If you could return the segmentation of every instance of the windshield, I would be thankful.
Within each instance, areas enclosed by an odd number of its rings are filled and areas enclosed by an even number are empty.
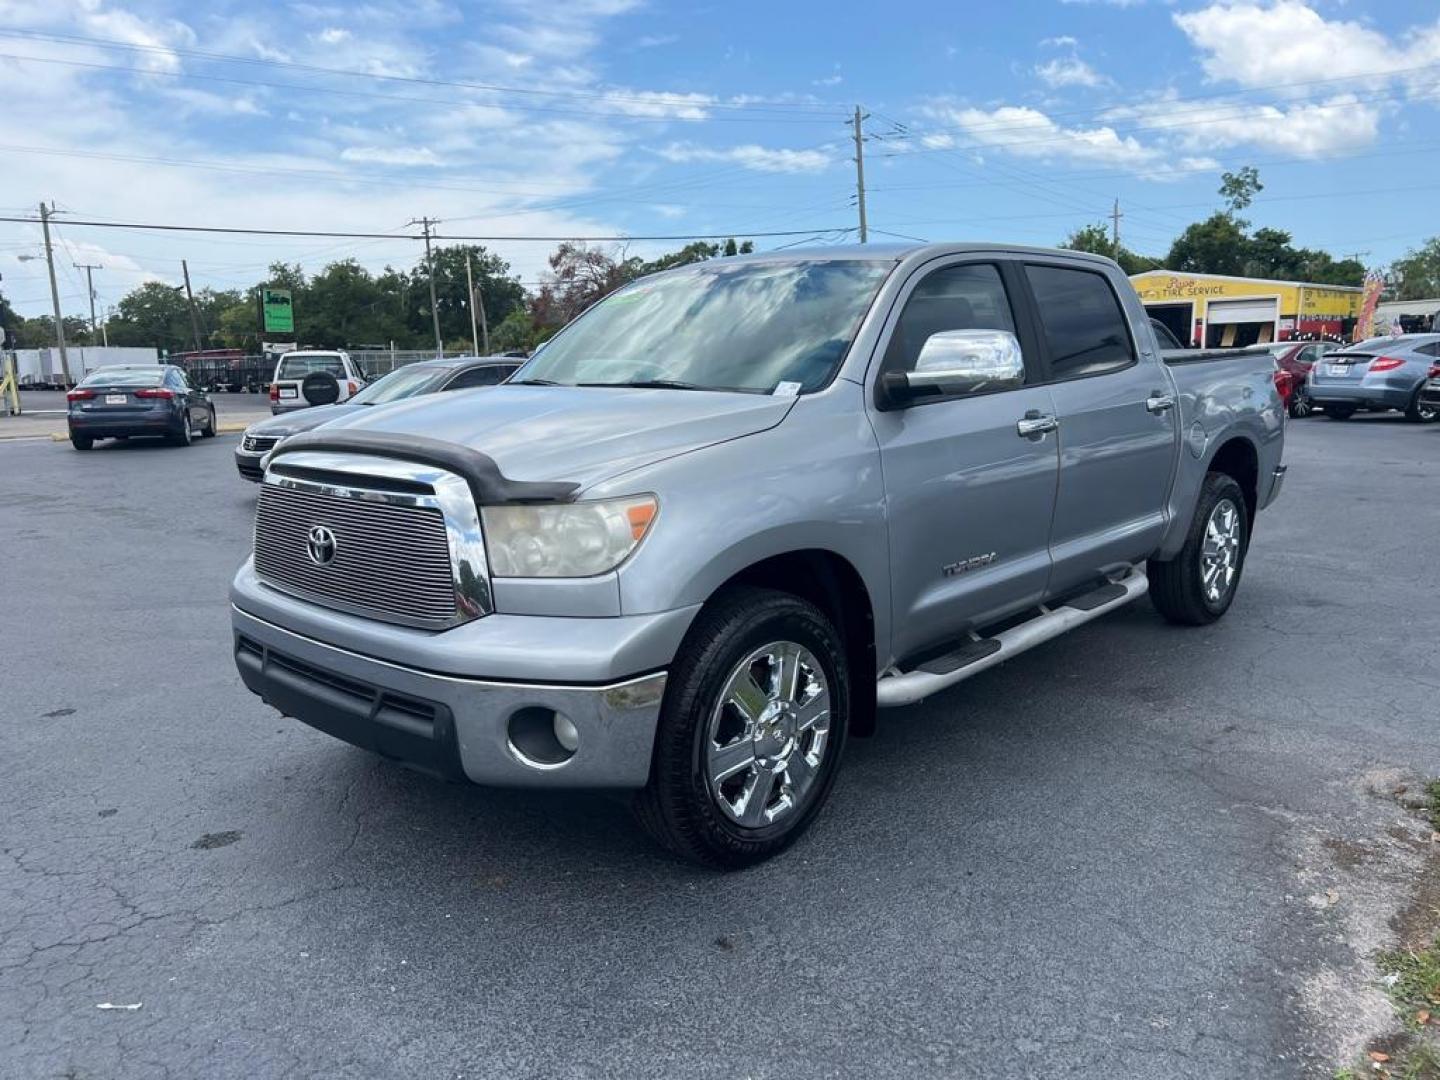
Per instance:
[[[157,366],[153,368],[111,370],[99,369],[88,374],[79,385],[86,386],[103,384],[113,386],[152,386],[161,383],[164,377],[164,368]]]
[[[395,370],[363,388],[351,399],[355,404],[377,405],[428,392],[438,386],[447,372],[431,367],[408,367]]]
[[[340,355],[331,354],[327,355],[289,355],[282,358],[275,379],[301,379],[314,372],[327,372],[339,378],[346,377]]]
[[[863,260],[756,262],[723,265],[723,260],[636,282],[599,302],[548,344],[511,382],[548,382],[567,385],[672,385],[678,388],[770,393],[781,383],[794,383],[799,391],[815,390],[827,383],[842,360],[861,319],[893,263]]]

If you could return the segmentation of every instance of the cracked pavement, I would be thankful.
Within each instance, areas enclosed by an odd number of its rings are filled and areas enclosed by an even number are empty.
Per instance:
[[[1402,827],[1365,777],[1440,774],[1434,727],[1440,614],[1439,428],[1379,416],[1291,424],[1287,492],[1261,520],[1237,604],[1224,621],[1199,631],[1166,627],[1145,600],[920,706],[883,715],[876,738],[853,741],[830,808],[791,853],[750,873],[721,877],[672,862],[649,846],[615,796],[504,792],[440,785],[281,718],[243,690],[231,664],[226,585],[248,548],[254,489],[234,476],[227,436],[186,448],[104,444],[88,455],[45,442],[0,444],[0,1074],[6,1077],[1093,1076],[1328,1076],[1385,1015],[1367,997],[1368,953],[1387,944],[1387,920],[1409,902],[1409,871],[1374,875],[1362,891],[1336,859]]]

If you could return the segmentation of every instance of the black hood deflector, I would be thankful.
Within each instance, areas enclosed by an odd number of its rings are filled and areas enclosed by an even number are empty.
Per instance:
[[[447,470],[466,479],[477,506],[523,503],[561,503],[573,501],[579,489],[576,483],[519,481],[506,478],[491,457],[469,447],[416,435],[401,435],[378,431],[340,428],[301,433],[287,438],[269,454],[270,463],[289,453],[313,451],[363,454],[419,463]]]

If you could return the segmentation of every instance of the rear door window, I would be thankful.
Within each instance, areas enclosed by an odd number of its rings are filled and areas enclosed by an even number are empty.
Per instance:
[[[454,390],[484,386],[496,385],[502,381],[509,372],[506,368],[495,365],[488,365],[469,369],[459,374],[445,386],[445,390]]]
[[[293,355],[282,358],[276,378],[286,380],[301,380],[311,373],[319,371],[327,372],[339,379],[345,378],[346,374],[341,357],[337,355]]]
[[[1027,264],[1024,270],[1034,295],[1043,336],[1048,350],[1050,376],[1058,380],[1082,377],[1120,369],[1137,362],[1128,323],[1114,290],[1104,275],[1093,271],[1054,266]]]

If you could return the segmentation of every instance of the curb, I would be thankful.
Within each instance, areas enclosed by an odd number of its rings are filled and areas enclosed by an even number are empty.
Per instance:
[[[231,434],[243,432],[249,425],[240,423],[217,424],[216,434]],[[44,432],[31,435],[10,435],[0,434],[0,439],[39,439],[47,437]],[[52,442],[69,442],[69,436],[67,432],[51,432],[48,437]]]

